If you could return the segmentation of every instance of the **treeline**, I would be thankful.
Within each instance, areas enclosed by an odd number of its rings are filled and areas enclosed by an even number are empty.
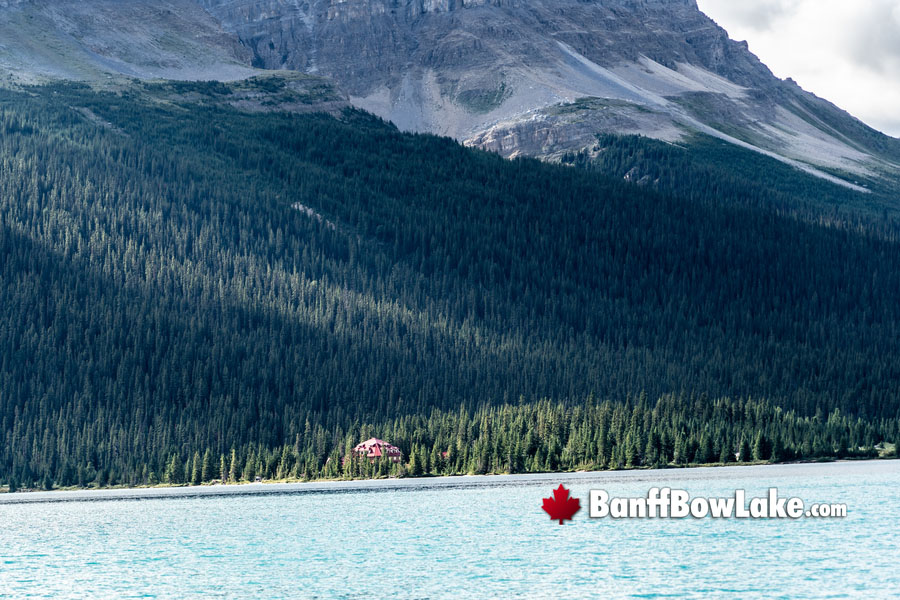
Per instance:
[[[561,157],[562,163],[613,176],[691,202],[718,202],[772,211],[781,215],[831,227],[838,227],[895,241],[900,240],[900,205],[897,201],[900,184],[895,178],[864,176],[820,169],[866,190],[853,189],[835,184],[759,153],[713,137],[698,134],[677,145],[638,136],[622,136],[598,134],[596,147],[578,153],[570,152]]]
[[[154,452],[150,462],[124,456],[105,465],[79,461],[74,457],[64,457],[53,473],[43,472],[40,457],[11,476],[11,487],[91,486],[181,484],[197,485],[213,482],[253,482],[256,478],[282,480],[342,479],[406,476],[519,473],[615,469],[802,460],[877,457],[891,439],[900,448],[900,423],[896,420],[868,422],[836,412],[803,417],[765,401],[720,399],[712,401],[703,396],[666,396],[652,403],[643,395],[623,402],[598,402],[593,399],[573,405],[543,401],[535,403],[448,411],[435,410],[427,415],[405,415],[381,424],[326,425],[308,420],[293,442],[273,447],[252,443],[228,449],[209,447],[188,452]],[[401,463],[355,456],[352,447],[374,435],[400,447],[404,454]]]
[[[690,389],[709,398],[763,398],[800,419],[836,413],[878,428],[900,416],[900,251],[889,239],[787,219],[762,206],[652,191],[586,170],[524,160],[508,161],[437,137],[403,134],[369,115],[350,111],[341,116],[256,113],[147,99],[139,86],[110,94],[62,84],[18,91],[0,90],[0,440],[0,481],[100,482],[163,474],[173,455],[182,467],[208,451],[214,464],[235,449],[243,473],[251,448],[266,460],[289,444],[305,449],[313,430],[330,450],[357,438],[352,423],[388,424],[399,419],[516,404],[531,406],[543,398],[574,407],[590,396],[618,401],[644,389],[651,399]],[[703,427],[690,427],[700,445]]]

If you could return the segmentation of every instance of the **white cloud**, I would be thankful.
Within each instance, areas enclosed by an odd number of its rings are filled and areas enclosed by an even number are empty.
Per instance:
[[[874,127],[892,135],[900,136],[900,0],[698,0],[701,9],[727,30],[733,39],[748,41],[751,50],[780,77],[792,77],[804,88],[835,103]]]
[[[714,12],[726,20],[740,23],[744,26],[760,31],[768,30],[779,20],[791,14],[802,0],[766,0],[744,1],[722,0],[700,0],[702,10],[706,10],[706,5],[714,5]]]

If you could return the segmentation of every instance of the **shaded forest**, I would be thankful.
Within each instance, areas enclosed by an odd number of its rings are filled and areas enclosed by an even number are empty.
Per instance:
[[[578,153],[568,153],[562,157],[562,163],[632,181],[638,185],[691,202],[724,202],[732,206],[771,210],[778,214],[825,226],[842,228],[895,241],[900,240],[900,183],[892,176],[878,177],[875,170],[869,177],[834,171],[829,173],[866,190],[861,192],[826,180],[756,152],[710,136],[698,134],[676,145],[638,136],[598,135],[595,147]]]
[[[225,107],[161,101],[137,86],[117,93],[63,84],[0,93],[0,474],[0,481],[28,487],[193,480],[246,475],[334,476],[350,442],[373,431],[399,445],[410,459],[405,472],[483,472],[678,464],[741,454],[745,442],[760,460],[871,454],[876,444],[897,438],[900,370],[900,253],[887,236],[799,220],[771,207],[711,192],[692,196],[637,186],[597,172],[524,160],[509,161],[432,136],[405,134],[365,113],[322,114],[246,113]]]

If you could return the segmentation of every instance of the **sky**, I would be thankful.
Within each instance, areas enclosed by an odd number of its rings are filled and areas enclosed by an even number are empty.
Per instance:
[[[750,49],[780,78],[791,77],[803,88],[834,103],[873,127],[896,137],[900,137],[900,0],[697,0],[701,9],[729,32],[731,39],[748,41]]]

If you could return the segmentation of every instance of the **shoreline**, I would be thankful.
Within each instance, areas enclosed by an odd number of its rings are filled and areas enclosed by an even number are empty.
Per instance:
[[[56,490],[33,490],[0,494],[0,505],[131,500],[172,499],[305,494],[319,494],[439,489],[440,488],[497,487],[526,484],[537,485],[563,480],[581,482],[643,478],[661,481],[674,478],[689,480],[707,479],[709,473],[726,471],[738,474],[743,472],[748,476],[760,470],[768,471],[773,476],[780,475],[774,471],[820,465],[878,463],[896,460],[896,456],[875,458],[842,459],[775,463],[748,463],[714,464],[654,469],[622,469],[618,470],[507,474],[461,475],[345,480],[287,481],[249,482],[223,484],[97,488],[87,488]]]

